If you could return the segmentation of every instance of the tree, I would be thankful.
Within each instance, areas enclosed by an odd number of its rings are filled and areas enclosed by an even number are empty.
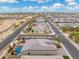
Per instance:
[[[68,56],[64,56],[63,55],[64,59],[70,59],[70,57]]]
[[[56,44],[57,48],[61,48],[61,44],[60,46],[61,41],[60,37],[57,36],[55,39],[57,42]]]
[[[32,33],[34,33],[34,30],[32,30]]]
[[[56,36],[55,39],[58,43],[61,43],[61,38],[58,36]]]

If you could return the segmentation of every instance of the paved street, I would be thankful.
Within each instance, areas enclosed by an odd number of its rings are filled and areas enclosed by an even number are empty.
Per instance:
[[[50,20],[48,20],[49,25],[50,25],[56,34],[60,34],[62,35],[57,35],[62,39],[62,43],[63,43],[65,47],[68,51],[72,57],[74,59],[79,59],[79,50],[77,50],[75,46],[71,43],[69,41],[58,29],[54,26]]]
[[[29,23],[25,23],[23,24],[19,27],[10,35],[2,42],[0,44],[0,50],[1,50],[8,44],[13,41],[16,36],[17,38],[17,35],[22,31],[20,30],[24,30],[22,29]]]

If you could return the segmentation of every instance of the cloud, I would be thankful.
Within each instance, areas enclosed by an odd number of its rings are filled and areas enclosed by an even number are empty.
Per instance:
[[[28,7],[26,8],[28,8],[27,11],[33,11],[34,9],[34,7],[30,6]]]
[[[40,6],[30,6],[18,7],[14,7],[14,8],[7,6],[0,6],[0,13],[2,12],[6,13],[7,12],[11,13],[9,12],[50,12],[54,11],[59,12],[64,12],[66,7],[66,11],[71,12],[76,12],[74,11],[78,12],[79,8],[79,5],[74,7],[74,8],[70,6],[64,6],[63,4],[59,3],[55,3],[55,4],[48,6],[44,6],[46,5],[42,6],[38,7]]]
[[[74,2],[76,0],[65,0],[65,2]]]
[[[32,12],[36,10],[33,8],[36,8],[31,6],[25,7],[27,6],[23,7],[17,7],[13,8],[11,7],[7,7],[1,6],[0,8],[0,12],[5,12],[3,13],[8,12]]]
[[[17,2],[19,1],[13,0],[0,0],[0,3],[12,3]]]
[[[55,3],[53,6],[53,8],[63,8],[65,6],[63,4],[59,3]]]
[[[24,1],[31,1],[39,3],[42,3],[51,1],[53,0],[21,0]]]
[[[41,8],[42,10],[46,10],[50,7],[46,6],[42,6]]]
[[[74,7],[78,5],[76,2],[69,2],[68,5]]]
[[[78,4],[75,8],[76,10],[77,8],[79,12],[79,6]]]
[[[67,13],[68,12],[79,12],[79,9],[75,7],[75,8],[68,6],[66,8]],[[77,5],[77,7],[78,7],[78,6]]]
[[[31,6],[19,7],[14,7],[16,8],[2,6],[0,8],[0,14],[2,12],[6,13],[10,12],[8,13],[13,12],[47,12],[51,11],[49,12],[55,11],[55,7],[54,9],[53,6],[40,6],[42,7],[35,6]],[[57,10],[56,9],[56,11],[57,11]]]
[[[71,7],[74,8],[79,5],[75,0],[64,0],[66,1],[68,6],[71,8]]]

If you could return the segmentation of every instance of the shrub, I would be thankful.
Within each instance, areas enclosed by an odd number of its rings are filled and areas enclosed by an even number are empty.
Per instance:
[[[61,38],[59,37],[55,37],[55,40],[59,43],[61,43]]]
[[[69,35],[70,38],[74,38],[72,37],[75,36],[79,35],[79,32],[71,32]]]
[[[72,40],[73,38],[75,42],[78,43],[79,43],[79,32],[71,32],[69,35],[69,36]]]
[[[65,26],[66,27],[62,27],[62,31],[64,32],[66,32],[70,29],[69,28]]]
[[[76,28],[69,26],[64,26],[63,28],[62,26],[62,31],[65,32],[70,31],[74,31],[79,32],[79,27],[74,27]]]
[[[70,59],[70,57],[68,56],[64,56],[63,55],[64,59]]]
[[[57,44],[55,44],[57,48],[61,48],[61,45],[56,43]]]

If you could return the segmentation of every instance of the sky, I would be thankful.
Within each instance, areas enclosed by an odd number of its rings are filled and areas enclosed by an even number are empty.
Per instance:
[[[0,0],[0,13],[4,13],[15,12],[79,12],[79,0]]]

